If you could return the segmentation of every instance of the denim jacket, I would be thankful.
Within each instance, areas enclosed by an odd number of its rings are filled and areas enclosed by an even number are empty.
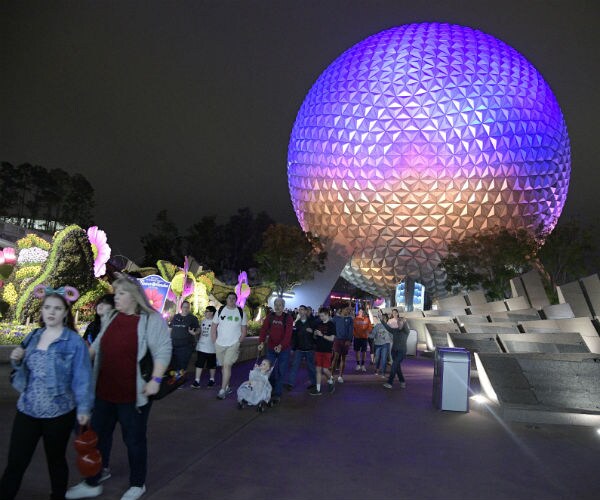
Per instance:
[[[59,338],[48,346],[49,363],[47,370],[46,385],[50,395],[56,396],[72,392],[77,406],[77,414],[90,415],[93,406],[92,379],[92,371],[90,358],[87,346],[79,334],[65,327]],[[26,346],[24,358],[19,362],[12,361],[12,365],[16,370],[12,383],[14,388],[19,392],[23,392],[27,386],[29,374],[26,360],[37,347],[40,337],[46,328],[39,328],[32,332],[25,342]]]

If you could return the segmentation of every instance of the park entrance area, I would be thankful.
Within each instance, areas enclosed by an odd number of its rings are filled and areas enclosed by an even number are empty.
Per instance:
[[[307,375],[301,368],[295,389],[284,394],[281,405],[261,414],[250,408],[238,411],[234,397],[219,402],[215,390],[204,387],[198,390],[184,389],[153,405],[149,427],[149,459],[148,492],[144,498],[159,500],[212,499],[388,499],[593,499],[600,487],[597,462],[600,451],[600,437],[594,428],[507,423],[495,417],[486,407],[471,401],[470,413],[437,411],[432,404],[433,359],[419,356],[408,358],[403,365],[408,387],[386,390],[373,372],[355,373],[353,360],[348,365],[344,384],[337,384],[335,393],[316,398],[307,395]],[[32,500],[47,498],[49,487],[43,455],[39,449],[24,479],[21,498]],[[113,477],[105,483],[104,499],[118,498],[128,483],[126,455],[117,434],[114,441],[112,468]],[[3,401],[0,405],[0,449],[6,449],[15,403]],[[253,360],[234,366],[233,383],[237,385],[246,379]],[[70,449],[71,485],[78,481],[74,463],[74,453]]]

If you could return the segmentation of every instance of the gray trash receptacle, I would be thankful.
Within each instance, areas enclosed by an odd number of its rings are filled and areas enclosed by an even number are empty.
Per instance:
[[[433,402],[436,408],[443,410],[469,412],[470,352],[463,348],[437,348],[435,352],[435,356],[433,386]]]

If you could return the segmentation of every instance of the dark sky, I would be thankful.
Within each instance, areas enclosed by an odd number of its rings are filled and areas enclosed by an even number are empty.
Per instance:
[[[600,140],[598,136],[600,44],[600,2],[578,0],[408,0],[257,0],[65,2],[1,1],[0,159],[16,164],[27,162],[84,174],[95,188],[97,225],[106,230],[114,252],[140,258],[139,236],[148,230],[156,213],[165,207],[183,230],[203,215],[217,213],[228,216],[241,206],[267,211],[280,222],[295,222],[287,187],[286,168],[288,138],[298,109],[316,78],[340,53],[370,35],[390,27],[415,22],[450,22],[474,27],[501,39],[525,55],[549,82],[564,112],[572,145],[572,175],[565,215],[597,217],[600,206]]]

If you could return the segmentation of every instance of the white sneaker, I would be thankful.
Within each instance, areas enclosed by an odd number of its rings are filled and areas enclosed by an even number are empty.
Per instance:
[[[366,368],[365,365],[362,365],[361,367],[361,371],[364,372],[366,372]]]
[[[99,478],[98,483],[101,483],[111,478],[112,477],[111,474],[110,468],[103,468],[101,473],[101,477]]]
[[[84,480],[78,484],[68,489],[64,496],[68,500],[76,499],[89,498],[93,498],[97,497],[101,495],[103,491],[103,487],[101,485],[95,486],[88,485]]]
[[[344,383],[344,381],[342,377],[343,376],[339,376],[337,380],[338,383]]]
[[[400,382],[400,384],[399,384],[401,388],[406,388],[406,383],[404,382]]]
[[[125,492],[121,498],[121,500],[136,500],[142,496],[145,492],[146,490],[145,485],[141,487],[131,487]]]
[[[357,364],[355,367],[355,371],[360,371],[361,369],[360,365]]]

